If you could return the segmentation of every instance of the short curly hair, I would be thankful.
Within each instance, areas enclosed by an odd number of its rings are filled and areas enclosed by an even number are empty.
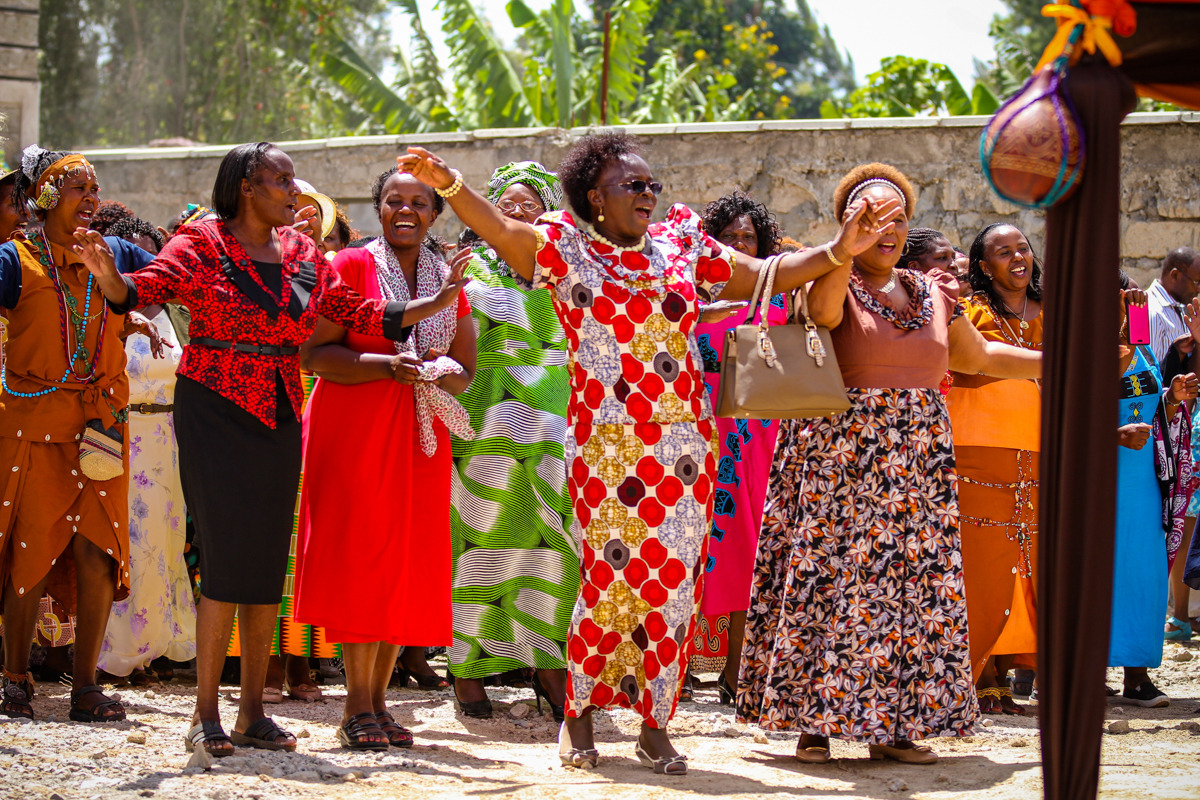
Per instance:
[[[384,187],[390,177],[398,173],[398,166],[392,166],[377,176],[372,184],[371,193],[374,208],[377,214],[380,210],[382,203]],[[445,207],[445,199],[430,187],[429,191],[433,199],[433,206],[436,214],[440,216],[443,212]]]
[[[887,180],[901,190],[905,204],[905,216],[912,219],[915,209],[915,194],[910,181],[901,171],[891,165],[877,162],[857,166],[848,172],[837,185],[834,194],[834,205],[836,219],[840,224],[847,206],[849,198],[854,189],[866,181],[877,179]]]
[[[98,204],[90,223],[90,229],[105,235],[109,235],[108,231],[117,223],[123,220],[136,219],[136,214],[120,201],[112,200],[107,200]]]
[[[153,242],[159,252],[165,244],[164,239],[161,233],[157,228],[141,218],[130,217],[118,220],[107,228],[105,235],[120,238],[132,242],[134,238],[141,236],[147,237]]]
[[[563,189],[572,209],[578,217],[589,223],[593,221],[588,192],[595,187],[600,175],[608,165],[627,155],[640,155],[640,148],[636,138],[620,131],[611,131],[582,137],[571,147],[558,168],[558,173]]]
[[[744,215],[750,217],[757,236],[757,258],[765,258],[777,252],[781,243],[782,235],[774,215],[763,205],[741,191],[736,190],[708,204],[702,212],[700,227],[711,237],[716,238],[736,219]]]

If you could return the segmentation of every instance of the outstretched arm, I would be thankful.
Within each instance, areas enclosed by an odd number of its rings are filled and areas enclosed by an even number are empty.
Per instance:
[[[904,210],[896,198],[880,203],[865,197],[848,207],[837,237],[827,245],[785,255],[779,262],[773,292],[791,292],[803,285],[835,271],[849,275],[849,265],[853,258],[873,246],[884,235],[894,230],[894,221]],[[750,299],[756,283],[759,270],[766,261],[737,254],[737,268],[721,294],[722,300],[737,300]],[[831,313],[824,302],[816,308],[811,307],[813,301],[810,296],[810,310],[819,324],[826,324]],[[840,315],[841,301],[828,303]]]
[[[484,239],[511,268],[527,281],[533,282],[537,239],[532,225],[506,217],[484,197],[464,184],[447,201],[461,221]],[[457,175],[443,160],[421,147],[409,147],[408,152],[396,158],[399,170],[412,175],[435,190],[448,190],[455,182]]]
[[[80,228],[73,233],[77,243],[72,248],[95,278],[98,286],[108,302],[115,307],[125,308],[129,300],[129,286],[117,268],[113,252],[100,233]]]
[[[949,369],[969,375],[981,374],[1004,379],[1036,379],[1041,378],[1042,352],[1016,347],[1000,342],[987,341],[965,316],[960,316],[949,327]]]

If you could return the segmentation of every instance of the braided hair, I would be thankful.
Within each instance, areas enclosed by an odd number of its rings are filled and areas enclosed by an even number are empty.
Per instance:
[[[982,271],[987,237],[994,230],[1001,227],[1016,227],[1008,223],[993,223],[981,230],[972,243],[968,255],[969,261],[968,280],[975,295],[985,294],[995,311],[1003,307],[1003,302],[995,290],[992,278]],[[1031,258],[1032,270],[1030,283],[1026,291],[1029,298],[1041,303],[1042,297],[1042,279],[1043,271],[1041,261],[1031,249]]]
[[[913,266],[923,257],[933,251],[933,243],[940,239],[946,238],[942,232],[928,227],[911,228],[908,232],[903,253],[897,266],[903,268],[917,268]]]
[[[736,190],[710,203],[702,212],[700,226],[702,230],[715,239],[738,217],[748,216],[755,229],[757,244],[756,258],[763,259],[777,252],[781,243],[782,235],[774,215],[766,207],[743,192]]]

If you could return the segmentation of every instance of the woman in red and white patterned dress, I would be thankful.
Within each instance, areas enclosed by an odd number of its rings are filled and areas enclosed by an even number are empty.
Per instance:
[[[567,718],[560,735],[560,758],[566,767],[596,766],[591,716],[594,709],[620,705],[638,711],[644,720],[636,751],[642,764],[664,774],[686,774],[687,760],[672,747],[665,730],[676,706],[699,603],[716,468],[713,412],[703,383],[702,363],[694,335],[700,301],[750,298],[762,261],[729,250],[699,229],[699,217],[682,204],[672,207],[663,223],[650,224],[662,186],[654,180],[633,139],[620,133],[584,137],[571,148],[558,171],[574,213],[552,211],[532,225],[505,217],[482,196],[463,185],[461,175],[420,147],[398,158],[399,167],[438,190],[465,224],[481,235],[526,283],[554,291],[555,307],[569,342],[571,381],[566,458],[581,551],[582,584],[568,636]],[[775,287],[786,292],[836,269],[890,230],[899,202],[859,202],[833,243],[782,258]]]

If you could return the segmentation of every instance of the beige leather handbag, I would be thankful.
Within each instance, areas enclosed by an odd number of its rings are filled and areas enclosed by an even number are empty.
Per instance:
[[[827,328],[816,326],[809,317],[807,288],[800,288],[802,324],[769,326],[768,308],[778,263],[782,256],[772,256],[761,269],[744,323],[727,332],[722,356],[717,416],[756,419],[786,419],[823,417],[844,412],[850,407]],[[754,314],[761,301],[763,306],[761,322],[754,325]]]

